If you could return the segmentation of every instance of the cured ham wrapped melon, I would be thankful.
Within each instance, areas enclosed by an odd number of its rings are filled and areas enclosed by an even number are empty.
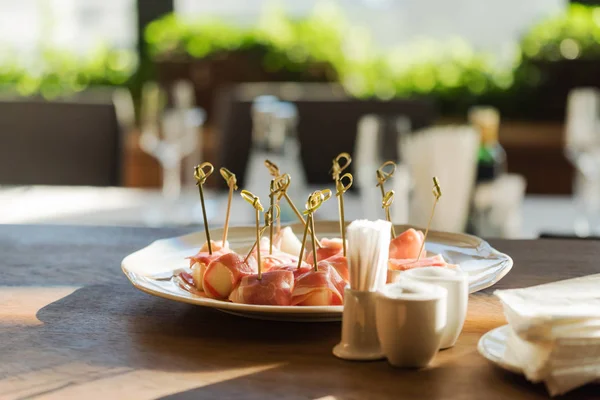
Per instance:
[[[318,264],[318,271],[312,269],[297,278],[292,297],[292,305],[305,306],[324,306],[343,305],[344,289],[347,283],[329,263],[323,261]]]
[[[328,259],[329,258],[343,253],[343,243],[341,239],[337,238],[330,239],[324,238],[320,240],[322,247],[316,249],[317,255],[317,262]],[[305,261],[312,265],[314,264],[313,252],[311,250],[308,254]]]
[[[390,241],[389,254],[389,259],[414,259],[419,258],[419,252],[421,249],[425,238],[423,232],[410,228]],[[423,246],[423,254],[425,250]],[[425,257],[425,254],[421,255]]]
[[[197,290],[203,291],[203,279],[206,268],[213,260],[223,255],[232,252],[228,247],[218,247],[218,250],[215,250],[215,246],[213,245],[213,253],[209,255],[206,243],[196,255],[189,257],[190,262],[191,274],[193,285]],[[216,245],[219,242],[211,242]]]
[[[227,299],[243,277],[249,275],[257,273],[257,262],[253,257],[249,257],[247,261],[244,261],[244,257],[232,252],[222,255],[211,262],[206,269],[203,278],[203,288],[206,295],[211,298],[218,299]]]
[[[235,303],[259,305],[290,306],[292,299],[292,294],[294,287],[294,276],[291,271],[283,270],[274,270],[263,273],[260,280],[257,274],[243,276],[238,286],[234,289],[228,299]]]

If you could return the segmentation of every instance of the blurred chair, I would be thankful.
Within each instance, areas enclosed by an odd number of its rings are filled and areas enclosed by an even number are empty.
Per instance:
[[[437,206],[431,225],[432,229],[454,232],[464,231],[468,216],[475,179],[479,138],[478,134],[471,126],[436,126],[401,137],[398,150],[409,170],[413,184],[413,190],[410,207],[409,223],[422,227],[426,227],[430,217],[434,199],[432,192],[433,185],[432,177],[437,176],[442,190],[442,197]]]
[[[109,95],[107,98],[90,101],[49,101],[29,98],[0,100],[0,184],[31,185],[31,184],[112,186],[120,184],[121,170],[121,151],[120,131],[114,105]]]

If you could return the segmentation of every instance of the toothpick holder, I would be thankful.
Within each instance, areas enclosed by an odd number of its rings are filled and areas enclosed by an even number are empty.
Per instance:
[[[337,357],[343,359],[360,361],[379,360],[384,358],[377,334],[375,313],[376,297],[376,292],[353,290],[348,287],[345,289],[342,328],[342,338],[340,343],[333,348],[333,354]]]

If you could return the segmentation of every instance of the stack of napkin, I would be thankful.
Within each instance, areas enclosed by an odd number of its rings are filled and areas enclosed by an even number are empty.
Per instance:
[[[544,382],[551,395],[558,395],[583,385],[600,379],[600,273],[585,277],[567,280],[523,289],[501,290],[495,292],[502,302],[507,319],[511,328],[504,357],[506,362],[520,367],[528,379],[534,382]]]

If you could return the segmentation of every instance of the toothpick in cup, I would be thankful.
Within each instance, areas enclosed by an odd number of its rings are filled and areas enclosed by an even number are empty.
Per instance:
[[[423,242],[418,255],[417,261],[420,259],[425,243],[435,211],[437,203],[442,195],[441,188],[438,181],[437,177],[433,177],[433,187],[432,192],[434,196],[434,201],[431,214],[428,223],[424,236]]]
[[[227,240],[229,223],[231,206],[233,194],[234,191],[238,189],[237,184],[237,180],[235,174],[228,170],[229,169],[222,167],[224,168],[220,168],[220,173],[227,183],[229,188],[228,201],[226,212],[225,224],[224,225],[222,242],[224,247]]]
[[[205,162],[194,167],[194,176],[196,180],[196,184],[199,189],[200,201],[201,201],[205,231],[208,246],[209,254],[212,255],[212,247],[207,217],[205,204],[203,190],[203,186],[209,176],[213,173],[214,169],[213,165],[209,162]]]

